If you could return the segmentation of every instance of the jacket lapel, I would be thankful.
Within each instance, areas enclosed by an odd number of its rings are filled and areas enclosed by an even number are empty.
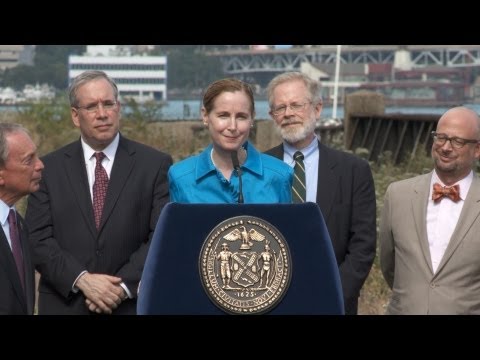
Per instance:
[[[283,143],[273,148],[266,152],[266,153],[275,157],[283,161],[284,155]]]
[[[0,230],[0,264],[5,270],[8,275],[8,277],[12,283],[17,297],[22,305],[26,312],[27,306],[25,296],[22,287],[18,273],[13,255],[7,239],[3,230]]]
[[[120,139],[111,173],[107,193],[103,210],[99,232],[101,231],[105,223],[109,217],[122,191],[133,168],[135,161],[135,151],[132,146],[131,142],[121,136]]]
[[[319,205],[326,222],[330,214],[338,185],[338,178],[333,169],[337,166],[337,161],[330,156],[328,149],[319,142],[319,168],[317,188],[317,202]]]
[[[32,283],[35,284],[34,273],[33,264],[32,266],[30,248],[28,242],[28,232],[25,224],[22,218],[17,214],[17,217],[19,225],[19,231],[24,261],[25,273],[25,284],[26,288],[25,291],[27,310],[29,314],[34,307],[35,295],[35,286],[30,286]]]
[[[430,184],[433,172],[422,176],[413,188],[414,194],[412,198],[412,211],[416,230],[425,262],[428,264],[431,274],[433,274],[433,271],[431,261],[431,255],[429,249],[428,239],[426,225],[426,217]]]
[[[317,187],[317,202],[322,212],[323,216],[326,222],[330,213],[335,195],[335,192],[331,189],[337,189],[337,177],[333,169],[337,166],[337,161],[330,156],[328,149],[319,142],[319,171]],[[271,149],[266,153],[278,158],[283,161],[284,149],[282,143],[276,147]]]
[[[443,267],[444,267],[468,232],[471,228],[473,223],[477,220],[480,214],[480,179],[474,174],[473,180],[458,220],[457,224],[437,270],[437,275]]]
[[[76,200],[81,210],[86,223],[93,237],[96,237],[97,233],[94,218],[93,209],[85,164],[82,146],[81,145],[81,140],[75,143],[65,151],[65,159],[64,163],[66,174]]]

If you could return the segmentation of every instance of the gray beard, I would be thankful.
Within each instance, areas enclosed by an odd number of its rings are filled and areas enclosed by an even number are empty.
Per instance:
[[[299,127],[291,128],[283,128],[277,124],[276,129],[283,139],[289,143],[296,143],[305,140],[309,135],[315,131],[316,125],[316,120],[306,122],[303,126]]]

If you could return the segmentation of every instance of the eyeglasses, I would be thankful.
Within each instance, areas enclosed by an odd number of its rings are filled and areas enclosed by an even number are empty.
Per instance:
[[[313,103],[310,101],[308,101],[302,104],[293,103],[289,105],[281,105],[275,108],[272,108],[270,112],[273,116],[280,116],[285,114],[286,112],[287,106],[291,111],[295,113],[301,112],[301,111],[305,110],[306,105]]]
[[[479,140],[470,139],[466,139],[458,137],[449,137],[445,134],[439,133],[432,131],[431,134],[435,144],[441,146],[442,146],[448,141],[450,141],[451,146],[455,149],[460,149],[462,148],[468,143],[476,144],[479,143]]]
[[[83,109],[87,111],[89,113],[95,113],[99,110],[100,104],[106,112],[107,111],[114,109],[117,104],[117,101],[106,101],[104,102],[98,102],[98,103],[85,106],[78,106],[74,108],[79,109]]]

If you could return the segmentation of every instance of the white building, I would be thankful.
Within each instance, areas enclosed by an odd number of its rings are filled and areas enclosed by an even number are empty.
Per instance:
[[[159,101],[167,101],[167,60],[166,56],[129,56],[129,52],[125,51],[125,47],[117,46],[118,51],[115,51],[115,46],[104,45],[102,46],[87,46],[87,55],[81,56],[69,56],[69,83],[71,83],[72,79],[81,73],[87,70],[101,70],[108,74],[116,83],[118,87],[121,99],[125,100],[129,98],[141,103],[152,100]]]

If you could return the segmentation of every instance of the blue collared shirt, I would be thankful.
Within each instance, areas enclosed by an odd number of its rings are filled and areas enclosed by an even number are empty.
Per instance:
[[[239,180],[237,173],[233,172],[229,182],[216,168],[211,159],[212,143],[203,152],[198,155],[190,157],[171,166],[168,173],[170,190],[170,198],[172,202],[189,203],[237,203],[238,199]],[[241,167],[242,173],[244,203],[291,203],[291,188],[293,176],[293,169],[282,161],[271,156],[258,152],[251,143],[247,142],[244,146],[247,151],[247,159]]]

